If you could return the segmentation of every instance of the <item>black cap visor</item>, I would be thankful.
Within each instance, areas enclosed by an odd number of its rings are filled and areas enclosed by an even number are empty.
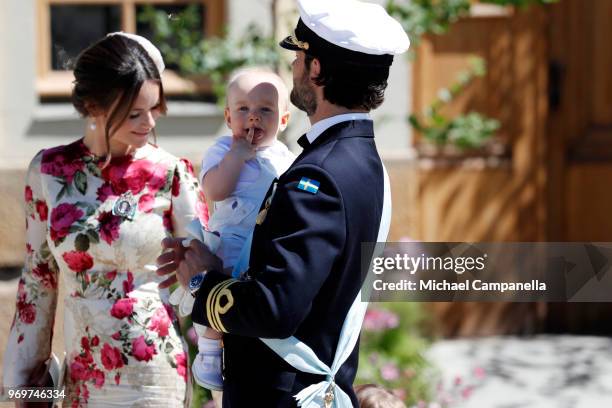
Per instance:
[[[288,36],[280,42],[279,41],[279,45],[283,48],[288,49],[286,50],[298,51],[302,50],[303,51],[299,46],[295,44],[293,36]]]

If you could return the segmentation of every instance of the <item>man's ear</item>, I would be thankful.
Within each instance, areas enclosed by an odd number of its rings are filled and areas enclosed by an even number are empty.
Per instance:
[[[286,128],[288,124],[290,117],[290,113],[291,112],[287,111],[281,116],[280,121],[279,131],[284,131]]]
[[[310,79],[313,80],[319,77],[321,71],[321,67],[320,62],[317,58],[315,58],[311,60],[310,65],[310,71],[309,69],[310,75]]]

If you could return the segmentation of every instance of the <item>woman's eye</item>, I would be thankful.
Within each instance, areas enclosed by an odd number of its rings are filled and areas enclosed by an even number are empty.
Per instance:
[[[136,114],[132,114],[128,117],[131,119],[135,119],[138,118],[140,114],[138,113],[134,113]]]

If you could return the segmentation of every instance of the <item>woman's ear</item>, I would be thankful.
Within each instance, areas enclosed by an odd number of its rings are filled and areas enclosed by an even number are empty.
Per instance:
[[[95,117],[102,116],[105,114],[104,110],[100,108],[96,105],[92,103],[88,102],[85,102],[85,109],[87,110],[88,116],[92,117],[93,118]]]

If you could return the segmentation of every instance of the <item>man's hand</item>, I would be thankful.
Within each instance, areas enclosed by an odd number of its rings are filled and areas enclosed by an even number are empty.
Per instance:
[[[165,252],[157,258],[157,262],[160,266],[156,273],[161,276],[172,274],[176,271],[176,274],[169,277],[158,286],[161,288],[166,288],[178,281],[184,288],[187,288],[190,280],[194,276],[204,271],[213,270],[222,271],[222,260],[216,256],[201,242],[197,240],[191,240],[188,248],[184,248],[182,244],[184,238],[167,238],[162,241],[162,246],[170,251]]]

